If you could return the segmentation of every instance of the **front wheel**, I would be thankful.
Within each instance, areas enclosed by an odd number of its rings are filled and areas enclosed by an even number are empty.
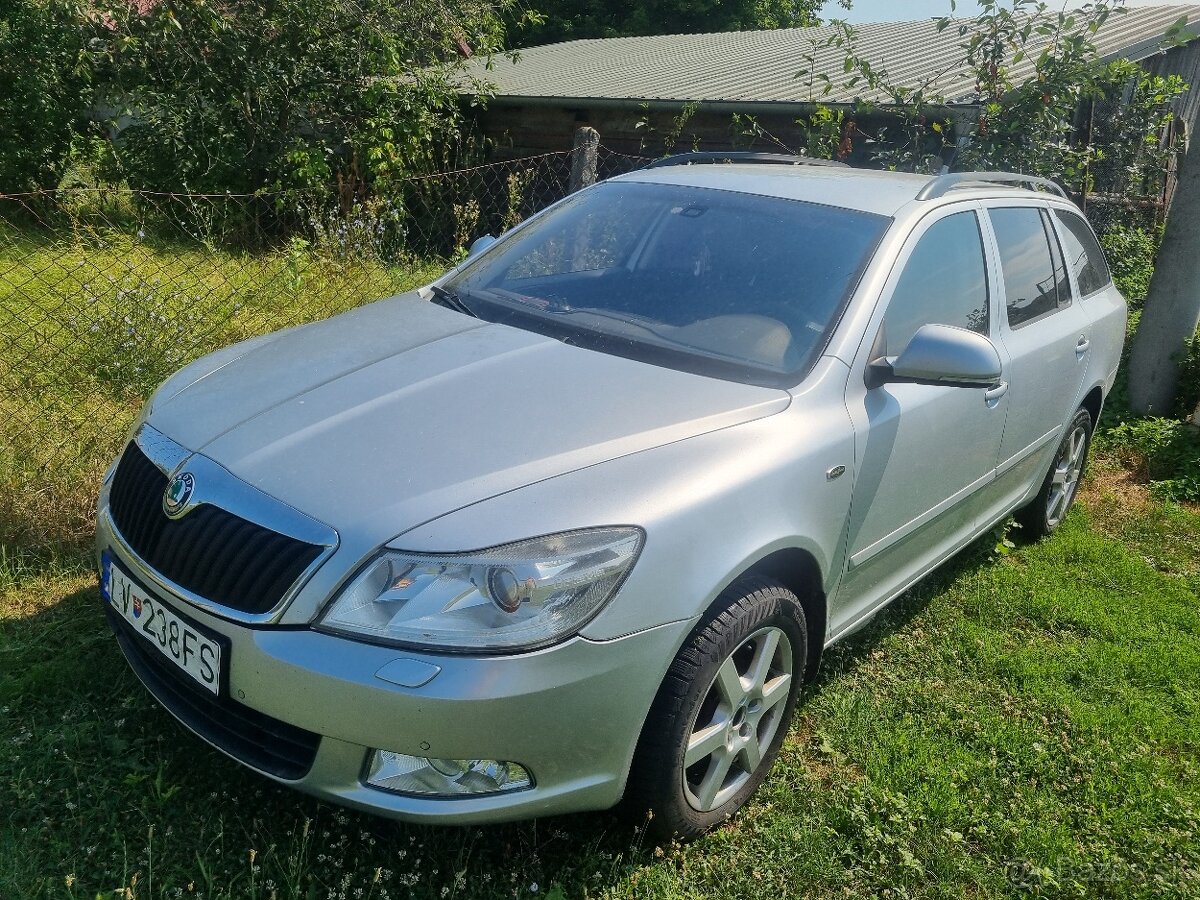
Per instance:
[[[1056,452],[1053,462],[1038,493],[1030,503],[1016,513],[1017,521],[1032,539],[1038,539],[1048,535],[1061,525],[1074,501],[1086,461],[1093,427],[1091,415],[1086,409],[1079,409],[1076,414]]]
[[[783,586],[764,579],[744,579],[726,591],[712,613],[698,625],[673,662],[646,721],[631,774],[627,800],[639,811],[651,810],[651,829],[660,837],[693,838],[732,815],[748,800],[768,773],[790,722],[806,663],[807,635],[803,610],[797,597]]]

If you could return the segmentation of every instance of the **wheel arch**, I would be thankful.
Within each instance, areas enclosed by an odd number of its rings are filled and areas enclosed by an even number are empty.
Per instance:
[[[778,582],[797,596],[805,615],[808,639],[806,654],[805,681],[811,680],[817,672],[825,642],[828,612],[821,566],[813,554],[799,547],[787,547],[772,552],[752,563],[731,580],[731,584],[747,577],[762,577]],[[722,592],[705,613],[721,602]]]
[[[1080,404],[1081,408],[1086,409],[1091,416],[1093,429],[1097,426],[1103,407],[1103,402],[1104,398],[1102,386],[1096,385],[1089,391]]]

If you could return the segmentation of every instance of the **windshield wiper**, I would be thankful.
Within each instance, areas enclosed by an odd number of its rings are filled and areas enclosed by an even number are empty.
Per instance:
[[[551,308],[548,312],[555,316],[570,316],[580,314],[593,316],[597,318],[605,319],[639,328],[663,339],[669,340],[653,326],[661,323],[656,322],[652,323],[635,314],[627,313],[621,314],[598,308],[590,307],[565,307]]]
[[[457,293],[437,285],[431,285],[430,289],[433,295],[431,301],[446,308],[474,317],[479,318],[478,313],[471,309]]]

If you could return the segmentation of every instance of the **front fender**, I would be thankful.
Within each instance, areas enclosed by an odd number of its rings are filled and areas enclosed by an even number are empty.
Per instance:
[[[826,598],[832,595],[842,568],[844,529],[853,487],[853,432],[840,396],[819,403],[826,391],[816,390],[776,415],[623,457],[542,481],[452,512],[400,535],[391,545],[413,551],[437,553],[479,549],[543,534],[604,525],[637,525],[646,531],[643,553],[616,597],[582,630],[584,638],[608,640],[701,615],[724,588],[756,562],[778,549],[796,548],[808,551],[820,566]],[[844,365],[831,360],[825,381],[845,381]],[[846,475],[831,479],[826,473],[845,465]]]

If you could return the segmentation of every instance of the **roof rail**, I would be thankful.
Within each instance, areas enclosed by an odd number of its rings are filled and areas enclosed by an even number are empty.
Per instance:
[[[703,163],[735,163],[793,165],[805,165],[848,168],[847,164],[836,161],[787,154],[744,151],[698,151],[673,155],[654,160],[643,168],[647,169]]]
[[[1031,190],[1041,189],[1049,191],[1065,199],[1069,199],[1065,190],[1059,185],[1051,180],[1039,177],[1007,172],[963,172],[937,176],[925,185],[914,198],[919,201],[938,199],[959,188],[983,185],[1002,185],[1016,188],[1023,186]]]

